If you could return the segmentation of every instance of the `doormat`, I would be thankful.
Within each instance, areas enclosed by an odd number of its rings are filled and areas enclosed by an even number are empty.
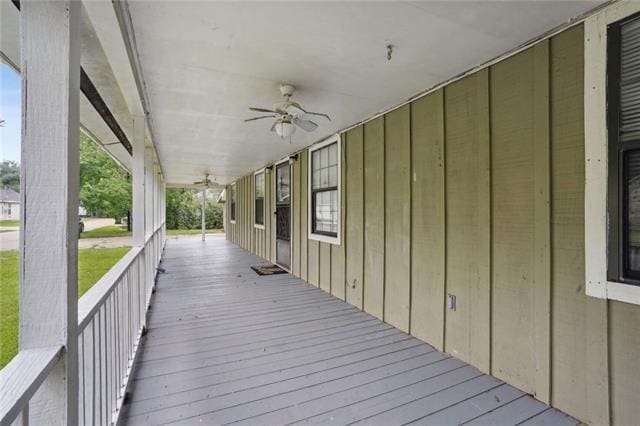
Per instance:
[[[272,264],[267,264],[269,265],[263,265],[251,266],[251,269],[254,270],[257,274],[262,276],[267,275],[283,274],[287,272],[276,265]]]

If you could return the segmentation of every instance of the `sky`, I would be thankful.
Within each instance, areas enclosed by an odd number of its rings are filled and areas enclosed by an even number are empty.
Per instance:
[[[5,64],[0,63],[0,119],[4,119],[5,123],[4,127],[0,127],[0,161],[4,161],[8,160],[20,162],[21,119],[21,80],[19,75]]]

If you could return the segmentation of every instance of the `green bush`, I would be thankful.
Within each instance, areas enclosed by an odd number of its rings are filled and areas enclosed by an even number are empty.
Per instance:
[[[167,229],[199,229],[201,226],[201,192],[196,190],[188,189],[167,188],[166,193],[166,223]],[[223,227],[223,206],[213,199],[208,198],[205,209],[205,224],[207,229],[219,229]]]

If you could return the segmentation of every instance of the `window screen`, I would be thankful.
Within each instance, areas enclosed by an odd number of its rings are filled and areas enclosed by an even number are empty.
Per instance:
[[[311,163],[312,228],[312,232],[318,234],[336,237],[338,233],[339,222],[338,181],[339,172],[338,161],[338,143],[334,142],[312,152]]]
[[[236,189],[235,184],[234,184],[230,186],[230,220],[235,221],[236,219]]]
[[[254,183],[255,190],[254,199],[255,225],[264,225],[264,204],[265,182],[265,175],[263,171],[254,175],[255,182]]]
[[[608,203],[609,225],[608,234],[609,244],[608,279],[636,284],[640,283],[640,17],[635,15],[622,21],[610,25],[608,29],[607,76],[607,110],[609,154],[609,166]]]

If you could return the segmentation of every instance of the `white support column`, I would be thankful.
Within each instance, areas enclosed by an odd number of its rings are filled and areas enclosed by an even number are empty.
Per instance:
[[[154,196],[153,161],[153,147],[145,147],[144,165],[145,173],[145,198],[144,202],[145,218],[145,239],[151,235],[153,231],[153,200]]]
[[[132,145],[133,149],[132,170],[132,212],[131,214],[132,220],[133,245],[137,247],[144,247],[145,243],[145,145],[146,126],[144,116],[133,116],[133,132]],[[144,313],[146,309],[146,260],[146,253],[143,249],[140,256],[140,260],[138,272],[138,279],[139,287],[138,298],[139,312],[142,313],[142,326],[146,326],[146,322]]]
[[[23,101],[22,114],[21,203],[20,262],[20,322],[19,342],[20,350],[59,345],[66,347],[61,360],[32,400],[29,409],[29,422],[33,424],[64,425],[78,423],[77,289],[77,260],[79,163],[80,11],[81,3],[74,1],[46,1],[36,2],[22,1],[21,6],[21,58]]]
[[[203,243],[205,240],[205,217],[206,197],[206,193],[207,189],[205,186],[202,190],[202,196],[201,217],[201,232],[202,236],[201,236]]]
[[[145,147],[144,157],[145,183],[145,197],[144,201],[145,223],[145,243],[149,240],[153,232],[153,210],[154,188],[153,155],[153,147]],[[155,275],[155,265],[153,263],[155,255],[151,241],[145,247],[145,265],[147,269],[144,284],[145,282],[145,307],[149,303],[152,292]]]
[[[132,142],[133,148],[132,187],[132,213],[133,245],[140,247],[144,246],[145,238],[145,138],[145,130],[146,132],[145,120],[143,116],[136,116],[133,121],[134,133]]]

